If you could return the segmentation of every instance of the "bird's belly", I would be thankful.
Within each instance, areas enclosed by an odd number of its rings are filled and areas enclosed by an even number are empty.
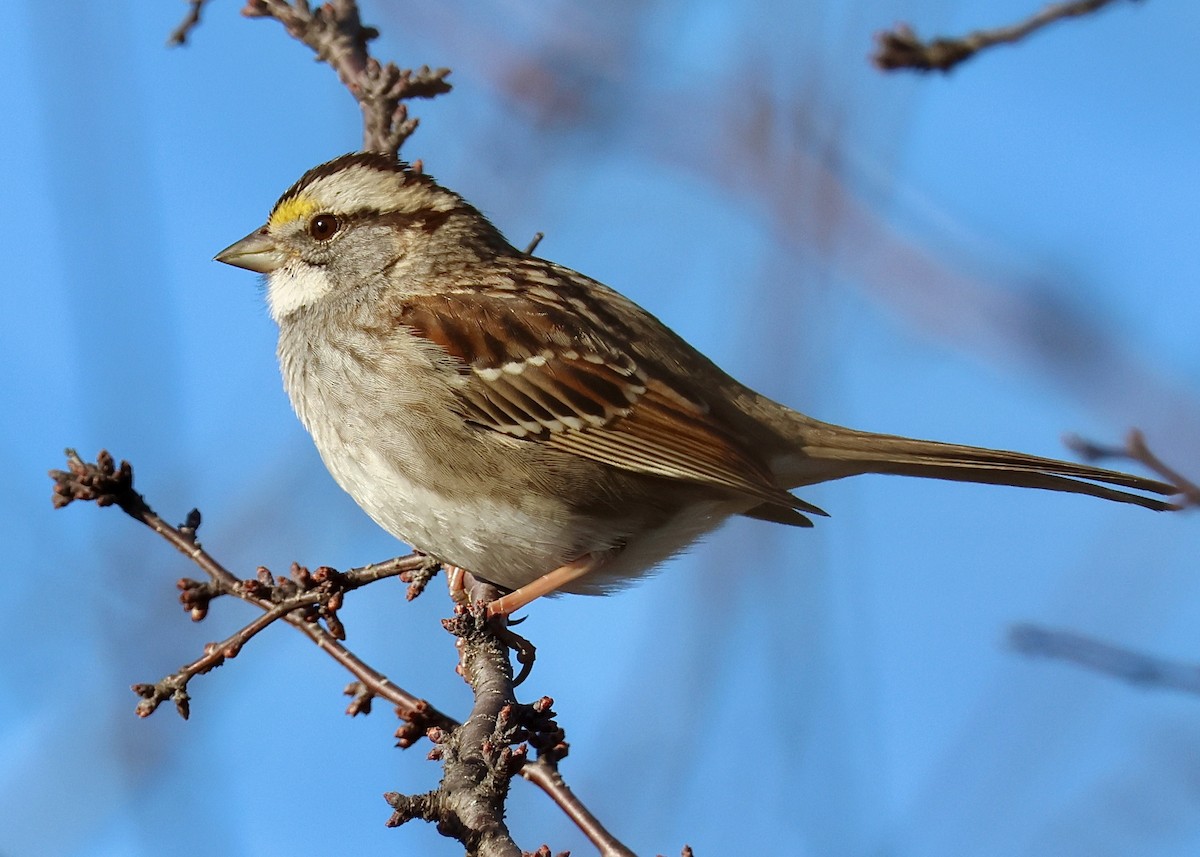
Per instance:
[[[533,491],[506,492],[499,495],[485,490],[445,491],[423,479],[414,478],[387,455],[373,449],[359,447],[353,455],[337,454],[344,446],[328,449],[317,443],[335,479],[379,525],[405,543],[440,560],[467,569],[479,577],[509,590],[518,588],[559,567],[588,554],[605,554],[606,562],[591,575],[570,585],[565,591],[584,593],[610,591],[645,575],[664,560],[680,552],[738,510],[726,502],[694,503],[672,510],[660,506],[652,523],[630,510],[629,515],[596,515],[583,513],[557,499],[544,497]]]
[[[299,360],[285,369],[285,386],[332,476],[380,526],[412,547],[503,587],[513,590],[587,554],[605,554],[606,562],[592,574],[566,588],[573,592],[605,591],[633,581],[749,505],[746,500],[696,501],[694,491],[662,480],[615,471],[604,465],[553,457],[567,455],[466,426],[455,417],[449,387],[434,374],[388,372],[393,382],[386,391],[374,389],[353,360],[332,360],[331,351],[318,371]],[[448,401],[428,401],[443,386]],[[384,396],[393,406],[379,407]]]
[[[517,588],[587,552],[611,547],[595,539],[587,539],[578,524],[548,503],[526,494],[514,501],[475,491],[454,492],[453,496],[423,480],[413,479],[375,451],[360,449],[354,459],[329,466],[338,482],[380,526],[404,542],[443,561],[462,567],[502,587]]]

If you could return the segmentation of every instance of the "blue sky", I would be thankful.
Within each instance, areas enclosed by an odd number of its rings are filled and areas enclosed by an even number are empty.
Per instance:
[[[871,33],[898,20],[945,33],[1018,19],[1037,4],[701,2],[497,3],[363,4],[382,58],[454,68],[452,95],[412,107],[424,123],[404,152],[485,210],[517,245],[544,230],[540,253],[601,279],[643,303],[743,381],[814,416],[862,428],[1061,455],[1064,431],[1113,441],[1138,424],[1163,456],[1195,474],[1200,420],[1200,192],[1199,9],[1155,0],[1125,5],[978,58],[947,78],[879,74],[866,61]],[[3,6],[0,148],[11,271],[0,331],[0,433],[9,488],[0,497],[0,532],[8,550],[9,654],[0,669],[0,855],[161,854],[184,854],[459,853],[430,829],[385,830],[382,791],[432,788],[437,766],[391,748],[389,712],[345,719],[340,671],[287,628],[272,629],[234,662],[193,684],[193,718],[134,718],[130,683],[157,680],[250,618],[238,605],[220,605],[196,626],[175,605],[174,580],[194,573],[182,558],[114,510],[50,510],[47,471],[70,445],[90,456],[103,446],[136,464],[139,487],[168,519],[201,508],[205,546],[242,574],[299,562],[349,567],[401,552],[332,483],[287,404],[274,363],[274,331],[252,276],[211,262],[212,254],[259,224],[278,194],[308,167],[360,145],[358,110],[330,74],[271,22],[241,20],[233,3],[214,3],[186,50],[162,47],[184,4],[48,4],[26,0]],[[1196,520],[1038,492],[871,477],[805,490],[834,517],[803,533],[738,521],[651,579],[610,599],[564,598],[536,604],[524,629],[540,648],[528,695],[553,695],[573,749],[563,773],[584,799],[638,853],[747,853],[882,855],[1193,855],[1200,846],[1200,807],[1193,784],[1199,699],[1127,687],[1064,665],[1019,659],[1003,643],[1012,622],[1037,621],[1188,661],[1197,657]],[[403,685],[457,714],[469,704],[439,619],[448,609],[440,588],[409,606],[397,585],[353,598],[344,614],[353,647]],[[590,850],[537,791],[517,784],[509,819],[524,846]]]

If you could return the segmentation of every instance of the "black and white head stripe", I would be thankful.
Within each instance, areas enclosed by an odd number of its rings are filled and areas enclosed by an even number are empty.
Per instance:
[[[310,169],[279,198],[268,219],[268,227],[273,230],[321,212],[330,212],[345,216],[372,213],[403,213],[425,211],[447,211],[462,205],[462,200],[456,195],[441,188],[430,177],[412,170],[407,163],[378,152],[357,152],[345,155]]]

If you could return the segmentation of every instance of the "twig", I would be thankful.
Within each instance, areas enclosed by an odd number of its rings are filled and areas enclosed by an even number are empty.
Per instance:
[[[372,698],[390,701],[405,724],[396,732],[399,745],[406,748],[427,735],[444,740],[457,732],[460,723],[396,685],[343,646],[331,630],[319,624],[314,609],[340,606],[340,594],[382,578],[428,572],[431,558],[417,554],[340,573],[323,568],[310,575],[303,567],[293,566],[291,579],[276,580],[262,568],[256,580],[241,581],[203,549],[195,536],[201,517],[194,509],[180,527],[168,525],[133,487],[133,468],[124,460],[118,466],[110,454],[101,450],[95,463],[84,462],[74,450],[67,450],[67,470],[49,472],[54,482],[53,505],[59,509],[77,500],[117,507],[147,526],[199,566],[210,579],[206,582],[182,580],[180,600],[195,620],[205,618],[210,600],[228,594],[259,607],[264,614],[220,643],[207,645],[204,655],[154,685],[137,685],[134,689],[143,699],[137,713],[144,717],[169,698],[186,718],[190,701],[186,691],[187,681],[220,665],[266,626],[281,619],[307,636],[356,678],[345,690],[352,698],[346,712],[352,715],[369,711]],[[632,857],[632,852],[613,837],[561,779],[556,766],[568,749],[549,709],[549,699],[512,710],[529,711],[519,723],[524,731],[512,732],[512,712],[501,722],[502,705],[495,707],[495,693],[510,701],[512,676],[504,643],[495,634],[479,632],[463,643],[464,674],[489,693],[488,709],[477,693],[476,708],[514,740],[527,741],[539,755],[527,761],[522,753],[510,752],[494,730],[481,742],[478,728],[457,739],[460,754],[473,759],[492,753],[491,774],[512,769],[549,796],[606,857]],[[472,588],[470,597],[477,602],[491,600],[485,590]],[[390,800],[419,802],[423,799],[390,796]],[[498,785],[489,779],[485,787],[495,789]],[[425,817],[414,810],[410,817]]]
[[[247,0],[241,14],[251,18],[271,18],[282,23],[290,35],[313,50],[317,60],[328,64],[358,103],[363,115],[363,149],[384,152],[396,158],[402,145],[419,125],[419,119],[409,117],[405,101],[417,98],[432,98],[450,91],[451,86],[446,79],[451,71],[447,68],[401,69],[393,63],[381,64],[370,56],[368,44],[380,34],[375,28],[363,24],[355,0],[334,0],[313,7],[307,0]],[[209,0],[189,0],[189,13],[169,37],[168,45],[182,45],[199,22],[202,9]]]
[[[545,791],[596,847],[602,857],[636,857],[636,855],[611,834],[574,794],[562,778],[555,763],[540,757],[534,761],[526,764],[520,773],[523,777]]]
[[[285,604],[267,611],[224,641],[206,644],[204,655],[154,684],[134,684],[131,689],[142,698],[135,711],[139,717],[146,717],[153,713],[161,703],[169,699],[173,701],[181,717],[188,719],[190,712],[190,697],[186,690],[191,677],[209,672],[235,656],[253,636],[287,614],[293,608]]]
[[[1176,662],[1127,649],[1073,632],[1044,628],[1030,623],[1012,627],[1009,638],[1013,648],[1026,655],[1048,657],[1069,662],[1140,685],[1170,688],[1200,694],[1200,667]],[[1184,499],[1184,506],[1200,506],[1200,487],[1163,462],[1150,450],[1141,430],[1131,429],[1123,447],[1100,444],[1072,434],[1064,438],[1064,443],[1084,459],[1093,462],[1111,459],[1140,463],[1177,488]]]
[[[1151,451],[1142,432],[1135,428],[1128,433],[1124,448],[1101,444],[1085,439],[1077,435],[1067,435],[1063,440],[1064,444],[1085,460],[1095,462],[1107,459],[1136,462],[1144,466],[1178,489],[1180,495],[1184,498],[1184,506],[1200,506],[1200,486],[1166,464]]]
[[[417,118],[409,118],[404,101],[416,98],[431,98],[450,91],[451,86],[446,80],[451,70],[444,68],[399,69],[394,63],[381,64],[369,55],[368,43],[379,36],[377,29],[363,24],[355,0],[334,0],[312,8],[306,0],[248,0],[241,13],[247,17],[273,18],[283,24],[289,34],[312,49],[318,60],[329,64],[359,104],[363,115],[363,149],[384,152],[394,157],[419,124]]]
[[[291,578],[283,577],[277,582],[266,569],[259,567],[257,580],[240,580],[238,593],[228,592],[215,582],[206,583],[185,578],[179,581],[180,601],[196,622],[206,617],[210,600],[223,595],[253,596],[276,605],[222,642],[208,644],[202,656],[155,684],[137,684],[132,690],[144,699],[137,707],[137,715],[147,717],[165,700],[173,700],[182,717],[188,718],[187,685],[191,678],[208,672],[236,656],[250,639],[271,624],[292,614],[309,624],[324,621],[328,633],[340,641],[345,639],[345,633],[337,614],[345,593],[388,577],[404,575],[416,558],[404,557],[342,573],[324,566],[311,575],[304,567],[293,564]],[[353,715],[369,709],[370,695],[364,684],[358,683],[361,689],[348,712]]]
[[[167,46],[184,46],[192,30],[199,25],[202,11],[208,0],[188,0],[188,13],[178,26],[170,34],[167,41]]]
[[[1000,44],[1015,43],[1053,22],[1094,13],[1116,0],[1074,0],[1049,5],[1026,20],[1013,25],[987,30],[978,30],[959,38],[937,38],[927,42],[921,40],[911,28],[903,24],[898,25],[892,30],[876,34],[876,52],[871,59],[877,67],[884,70],[907,68],[923,71],[948,71],[982,50]]]
[[[95,464],[83,462],[74,450],[67,450],[68,471],[50,471],[55,484],[53,504],[58,509],[76,500],[91,500],[101,506],[116,505],[136,520],[146,525],[191,560],[208,575],[217,592],[236,597],[271,613],[277,607],[269,599],[244,586],[239,579],[204,550],[196,540],[194,534],[169,525],[157,515],[133,487],[133,471],[128,462],[122,461],[118,467],[109,453],[101,451]],[[422,733],[430,726],[452,724],[453,720],[423,700],[405,691],[365,664],[343,646],[330,631],[296,614],[293,610],[279,616],[309,638],[346,668],[376,696],[385,698],[397,705],[397,713]],[[394,560],[397,575],[405,566],[419,567],[425,563],[425,557],[415,555]],[[367,575],[378,573],[380,566],[369,566]]]
[[[422,594],[430,581],[434,578],[442,566],[436,559],[427,557],[424,565],[420,568],[413,570],[407,570],[400,574],[400,579],[408,585],[406,593],[406,600],[412,601]]]
[[[1065,661],[1142,686],[1179,690],[1200,695],[1200,666],[1178,662],[1134,651],[1073,632],[1046,628],[1029,623],[1013,626],[1009,635],[1010,645],[1020,653],[1033,657],[1044,657]]]

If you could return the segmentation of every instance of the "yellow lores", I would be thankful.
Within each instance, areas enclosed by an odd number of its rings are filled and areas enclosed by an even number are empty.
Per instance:
[[[318,207],[315,201],[307,195],[303,195],[283,200],[271,213],[267,225],[270,230],[274,230],[286,224],[308,217],[317,212]]]

